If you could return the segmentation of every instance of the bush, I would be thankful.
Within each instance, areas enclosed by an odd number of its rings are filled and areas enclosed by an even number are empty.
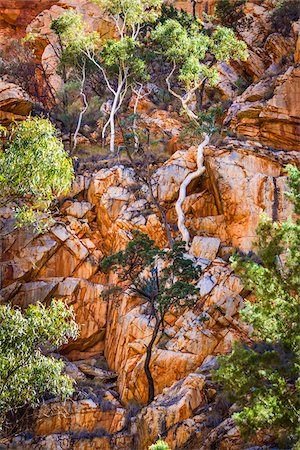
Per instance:
[[[150,446],[149,449],[150,450],[170,450],[170,449],[167,443],[164,441],[160,439],[156,442],[156,443]]]
[[[37,406],[45,394],[55,395],[64,399],[73,393],[73,380],[62,373],[64,363],[46,355],[46,350],[53,350],[68,342],[69,338],[76,338],[78,334],[78,327],[75,322],[72,310],[66,308],[65,304],[61,301],[53,301],[48,309],[40,303],[33,305],[23,312],[18,308],[7,305],[0,305],[0,428],[3,423],[7,414],[14,412],[26,405]]]
[[[6,203],[16,200],[21,208],[20,214],[31,223],[35,222],[36,218],[34,211],[47,210],[52,200],[57,196],[67,191],[70,187],[74,174],[72,163],[65,150],[61,141],[56,134],[56,130],[49,120],[38,118],[32,118],[15,124],[12,128],[0,154],[0,164],[1,168],[0,181],[0,203]],[[26,211],[27,207],[30,211]]]
[[[286,36],[288,36],[291,32],[291,26],[292,22],[299,20],[300,16],[300,7],[299,0],[282,0],[279,4],[274,10],[271,15],[272,26],[274,31],[279,32]]]
[[[252,346],[237,342],[231,354],[220,358],[221,365],[214,378],[222,383],[225,389],[240,408],[240,412],[233,415],[242,432],[246,437],[260,430],[269,430],[277,436],[277,444],[284,440],[290,446],[294,445],[299,449],[300,439],[299,412],[300,408],[300,339],[300,220],[289,220],[281,225],[265,217],[261,220],[258,230],[258,249],[259,263],[249,258],[236,257],[232,265],[244,281],[247,288],[253,292],[256,298],[255,302],[247,301],[241,314],[245,321],[253,327]],[[289,196],[294,203],[296,213],[300,212],[300,172],[294,167],[289,167],[289,181],[290,191]]]

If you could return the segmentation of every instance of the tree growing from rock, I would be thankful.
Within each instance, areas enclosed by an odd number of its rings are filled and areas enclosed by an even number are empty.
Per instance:
[[[47,356],[47,352],[55,350],[70,339],[78,337],[78,327],[74,320],[72,309],[68,309],[62,300],[53,300],[48,309],[42,304],[31,305],[24,311],[10,305],[0,305],[0,427],[2,427],[6,417],[10,413],[14,413],[25,406],[37,406],[45,394],[56,396],[65,399],[73,393],[73,380],[62,373],[64,364],[50,356]]]
[[[57,136],[56,130],[49,120],[38,118],[32,118],[15,124],[9,132],[2,127],[2,134],[6,136],[0,156],[1,171],[0,176],[0,203],[5,205],[11,202],[14,203],[19,226],[32,225],[39,230],[43,229],[44,213],[49,213],[49,207],[55,197],[68,191],[74,176],[72,161],[64,149],[62,142]]]
[[[191,104],[198,90],[200,94],[200,106],[202,106],[202,99],[206,83],[215,86],[219,78],[217,66],[218,62],[240,59],[247,59],[246,44],[236,38],[233,30],[225,27],[218,26],[213,30],[206,31],[198,21],[193,21],[188,27],[183,23],[173,19],[168,19],[158,25],[152,33],[152,38],[158,47],[157,51],[166,63],[170,65],[170,70],[166,78],[166,82],[169,92],[180,101],[184,112],[196,127],[202,126],[201,119],[197,113],[191,109]],[[204,147],[209,143],[211,130],[204,130],[204,141],[198,146],[197,155],[197,168],[195,172],[188,175],[181,186],[178,200],[176,204],[176,210],[178,218],[178,227],[187,248],[190,240],[189,233],[185,225],[185,217],[182,209],[182,205],[186,197],[186,190],[190,182],[195,178],[201,176],[205,169],[203,162],[203,155]],[[181,84],[181,91],[175,89],[178,84]]]
[[[248,301],[241,313],[244,320],[253,327],[254,344],[250,346],[243,343],[236,343],[231,354],[220,358],[220,367],[215,376],[239,407],[240,411],[234,414],[234,418],[246,437],[257,431],[266,429],[274,433],[281,448],[299,448],[300,438],[300,293],[300,220],[291,218],[286,222],[279,224],[264,216],[259,225],[257,246],[260,263],[244,257],[234,257],[233,268],[243,279],[247,288],[255,295],[256,300],[252,302]],[[295,207],[295,213],[299,218],[300,208],[300,171],[290,165],[289,172],[290,197]]]
[[[194,305],[199,294],[195,284],[200,274],[200,268],[194,265],[193,261],[185,255],[184,243],[180,242],[175,242],[171,249],[160,250],[148,236],[135,230],[132,240],[128,242],[126,249],[104,259],[101,265],[102,271],[114,270],[118,275],[118,281],[148,305],[149,319],[153,327],[152,335],[147,347],[144,368],[148,383],[148,404],[152,402],[155,394],[154,383],[150,368],[153,347],[163,330],[165,325],[166,314],[173,310],[180,310]]]
[[[198,21],[194,21],[188,28],[177,20],[169,19],[163,23],[159,23],[152,33],[153,42],[157,45],[157,52],[170,67],[166,80],[168,90],[173,96],[179,100],[185,114],[192,120],[198,120],[197,113],[192,110],[191,104],[197,91],[200,90],[201,94],[200,108],[202,105],[202,98],[206,82],[212,87],[216,85],[219,79],[217,64],[221,62],[227,62],[231,60],[243,60],[247,59],[246,44],[242,41],[237,39],[232,29],[220,26],[206,30]],[[175,89],[177,85],[181,85],[181,89]]]

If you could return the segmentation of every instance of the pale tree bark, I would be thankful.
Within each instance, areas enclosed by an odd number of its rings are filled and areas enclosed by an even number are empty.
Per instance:
[[[186,197],[187,188],[192,180],[200,176],[204,173],[205,169],[203,162],[204,162],[204,158],[203,154],[205,146],[209,143],[210,137],[207,133],[206,135],[205,133],[203,142],[198,146],[197,153],[197,170],[189,174],[182,183],[180,187],[178,200],[177,201],[175,207],[178,219],[178,228],[181,234],[183,240],[186,244],[186,248],[188,251],[190,239],[190,235],[188,230],[185,225],[185,216],[183,212],[182,207],[184,201]]]
[[[77,138],[82,122],[83,117],[88,108],[88,103],[87,98],[84,91],[84,87],[86,78],[86,65],[84,61],[82,68],[82,75],[80,92],[81,98],[82,96],[84,106],[79,115],[79,116],[76,129],[74,134],[73,143],[73,151],[76,149],[77,145]]]
[[[109,115],[109,117],[103,128],[102,132],[102,136],[103,142],[105,137],[106,131],[109,126],[110,130],[110,151],[114,154],[115,146],[115,122],[116,114],[122,105],[124,99],[128,89],[128,82],[129,68],[125,67],[119,67],[117,89],[113,88],[104,69],[100,63],[96,60],[95,55],[88,50],[86,50],[85,54],[95,65],[102,73],[107,86],[110,91],[113,95],[113,101]]]

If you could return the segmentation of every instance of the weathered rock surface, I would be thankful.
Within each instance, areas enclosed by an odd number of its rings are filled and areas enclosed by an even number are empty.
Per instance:
[[[58,402],[48,402],[42,405],[38,410],[34,418],[35,424],[34,430],[36,435],[46,435],[54,433],[77,432],[91,432],[100,429],[104,430],[107,434],[113,434],[122,430],[125,425],[125,410],[115,398],[107,392],[101,400],[100,406],[91,399],[78,400],[78,401],[71,400],[64,403]]]
[[[293,150],[300,150],[300,110],[298,98],[300,99],[300,67],[290,67],[285,73],[273,79],[273,88],[269,78],[261,81],[257,84],[248,88],[233,104],[230,108],[227,115],[226,122],[238,135],[242,135],[259,141],[264,144],[276,149]]]
[[[201,375],[195,374],[191,374],[176,383],[171,387],[164,390],[162,394],[158,396],[152,404],[142,410],[137,419],[138,440],[137,445],[137,450],[145,449],[154,442],[160,436],[170,429],[176,424],[191,417],[194,411],[205,404],[205,396],[203,392],[204,379]],[[173,440],[173,444],[171,448],[175,448]]]
[[[5,125],[9,123],[13,120],[21,119],[29,114],[33,106],[33,104],[28,95],[18,86],[13,83],[10,83],[6,81],[0,80],[0,120],[2,125]]]

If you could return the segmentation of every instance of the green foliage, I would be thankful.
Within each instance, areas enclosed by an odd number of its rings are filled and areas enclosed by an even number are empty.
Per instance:
[[[149,448],[149,450],[170,450],[170,449],[167,443],[164,441],[160,439],[158,440],[157,440],[155,444],[152,444]]]
[[[219,128],[216,124],[216,120],[224,113],[223,109],[220,107],[214,107],[212,108],[207,109],[209,110],[203,111],[198,113],[198,121],[199,125],[195,131],[197,134],[201,134],[205,133],[211,135],[219,130]]]
[[[144,23],[151,22],[155,21],[158,17],[160,13],[161,4],[161,0],[93,0],[93,2],[100,5],[104,12],[114,19],[119,18],[123,20],[126,24],[129,29],[129,34],[133,34],[137,31],[137,27],[139,27]]]
[[[173,5],[169,5],[163,4],[161,10],[161,14],[156,24],[165,22],[169,19],[175,20],[181,24],[184,28],[189,29],[193,24],[197,23],[199,27],[202,23],[198,20],[200,19],[195,19],[192,14],[185,12],[187,11],[181,10],[179,12],[178,8],[174,7]]]
[[[80,66],[87,57],[86,52],[92,52],[96,49],[100,42],[100,35],[96,32],[91,32],[87,33],[85,29],[85,25],[80,14],[73,10],[69,10],[56,19],[51,22],[51,29],[58,35],[62,48],[62,52],[60,64],[62,65],[73,66],[79,65]]]
[[[206,77],[211,85],[215,85],[218,80],[218,70],[210,64],[206,61],[208,54],[217,61],[227,61],[230,59],[245,59],[247,56],[245,43],[235,38],[234,32],[230,29],[223,27],[217,27],[210,36],[201,30],[198,23],[193,23],[189,29],[185,28],[177,20],[169,19],[162,24],[159,24],[152,34],[153,41],[160,45],[160,51],[164,56],[166,60],[180,66],[178,80],[184,82],[187,90]]]
[[[121,40],[108,39],[105,43],[101,55],[104,67],[108,70],[110,74],[118,73],[120,66],[123,66],[131,77],[132,78],[140,80],[148,78],[146,72],[146,66],[144,61],[141,57],[141,44],[131,37],[126,36]]]
[[[257,231],[258,237],[257,246],[261,264],[248,258],[234,257],[233,267],[256,297],[256,302],[247,302],[241,314],[246,323],[250,324],[253,329],[254,344],[250,346],[236,344],[231,354],[220,358],[221,366],[216,375],[217,380],[221,381],[226,391],[232,394],[233,398],[241,407],[241,412],[237,412],[234,416],[243,433],[247,435],[261,429],[270,429],[277,433],[279,441],[284,436],[289,445],[296,444],[300,439],[300,385],[299,381],[300,367],[300,230],[300,221],[291,219],[281,224],[275,223],[263,216]],[[289,166],[289,185],[291,191],[288,195],[294,203],[295,211],[299,211],[300,201],[300,172],[294,167]]]
[[[206,82],[211,86],[215,86],[219,79],[219,74],[217,68],[217,63],[221,61],[225,61],[241,59],[245,60],[248,56],[245,43],[237,39],[232,29],[220,26],[206,30],[198,20],[193,19],[191,25],[187,27],[177,20],[172,19],[168,19],[162,23],[159,23],[152,33],[152,40],[156,46],[156,50],[164,62],[170,63],[171,67],[169,74],[166,78],[166,82],[170,93],[181,101],[184,110],[192,120],[197,120],[196,114],[191,111],[188,104],[192,99],[193,94],[198,90],[200,94],[200,108],[202,107],[203,93]],[[172,88],[172,83],[177,87],[181,83],[182,93],[180,94]]]
[[[104,259],[101,265],[101,269],[105,272],[112,270],[118,273],[120,281],[127,283],[133,293],[137,294],[143,299],[150,302],[154,309],[153,313],[158,314],[162,318],[171,307],[179,308],[194,305],[198,295],[198,290],[193,284],[200,275],[200,268],[194,266],[193,261],[185,256],[185,246],[183,242],[178,242],[173,245],[172,249],[163,251],[154,245],[154,241],[144,234],[134,230],[133,234],[134,238],[128,243],[126,249]]]
[[[27,405],[37,406],[45,394],[54,395],[64,399],[73,393],[73,381],[67,376],[62,374],[64,363],[44,354],[46,349],[53,350],[66,343],[71,338],[76,338],[78,334],[78,327],[75,322],[72,309],[67,309],[63,301],[53,300],[48,309],[40,303],[30,306],[23,312],[18,308],[7,305],[0,305],[0,424],[4,421],[7,414]]]
[[[193,262],[185,253],[185,245],[181,242],[174,243],[171,249],[160,250],[148,236],[138,231],[134,231],[132,239],[124,250],[104,259],[101,265],[103,271],[113,270],[118,273],[118,278],[122,285],[148,304],[149,317],[154,319],[154,325],[151,339],[147,347],[144,369],[148,382],[148,404],[154,400],[154,381],[150,369],[150,363],[153,346],[159,334],[164,328],[165,314],[172,309],[179,310],[194,305],[198,297],[199,293],[195,285],[200,273],[200,268],[195,266]]]
[[[292,28],[291,26],[292,22],[298,21],[300,17],[300,13],[299,0],[282,0],[278,2],[277,7],[272,11],[271,15],[271,19],[274,31],[280,32],[287,37],[291,32]]]
[[[236,29],[238,25],[242,22],[245,17],[245,14],[243,8],[247,0],[218,0],[215,7],[215,14],[216,16],[224,26]]]
[[[61,140],[57,137],[55,128],[48,119],[31,118],[14,125],[0,155],[1,174],[0,185],[0,201],[5,202],[19,199],[22,203],[35,210],[39,208],[46,210],[52,200],[57,196],[68,191],[72,180],[74,176],[72,162],[65,151]]]

